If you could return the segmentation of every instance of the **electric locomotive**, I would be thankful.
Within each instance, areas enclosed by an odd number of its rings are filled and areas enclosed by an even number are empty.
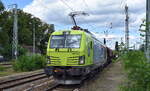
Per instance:
[[[48,45],[47,48],[47,67],[45,68],[45,72],[48,76],[52,76],[51,75],[55,78],[58,83],[63,84],[80,84],[81,82],[87,75],[92,74],[97,70],[99,70],[103,68],[107,64],[111,62],[112,54],[112,50],[111,50],[108,48],[101,42],[92,35],[89,31],[81,30],[66,30],[62,31],[57,31],[52,33],[49,39]]]

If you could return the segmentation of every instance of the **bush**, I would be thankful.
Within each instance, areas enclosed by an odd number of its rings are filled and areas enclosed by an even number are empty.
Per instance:
[[[122,56],[123,61],[125,70],[127,74],[128,80],[125,84],[121,86],[121,91],[150,91],[150,63],[147,62],[143,52],[137,51],[132,51]]]
[[[1,66],[0,67],[0,73],[2,70],[3,72],[5,68]]]
[[[11,60],[12,58],[12,45],[9,45],[5,46],[5,47],[0,49],[0,55],[1,53],[2,57],[3,55],[6,60]],[[24,55],[28,52],[27,49],[24,48],[19,45],[18,46],[18,56]]]
[[[16,71],[31,71],[43,68],[46,64],[46,60],[44,56],[37,54],[35,54],[31,56],[25,55],[19,57],[17,61],[16,59],[13,65],[13,69]]]

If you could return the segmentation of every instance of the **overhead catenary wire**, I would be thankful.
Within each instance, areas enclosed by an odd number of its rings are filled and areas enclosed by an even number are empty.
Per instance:
[[[83,2],[86,8],[93,14],[94,14],[94,13],[89,6],[86,1],[87,0],[83,0]]]
[[[72,11],[74,11],[74,10],[69,4],[68,6],[68,2],[65,0],[58,0],[60,1]],[[92,13],[93,13],[91,9],[87,3],[86,0],[83,0],[84,3],[88,11],[89,9],[91,12]],[[94,24],[89,24],[89,26],[94,27],[93,25],[95,24],[93,23]],[[121,3],[122,4],[123,4],[125,0],[122,0]],[[45,5],[42,6],[45,7]],[[48,9],[47,6],[46,8]],[[109,21],[109,23],[110,23],[110,22]],[[113,23],[113,22],[112,21],[112,23]]]
[[[94,14],[94,13],[89,6],[86,1],[87,0],[83,0],[84,5],[85,5],[92,14]],[[106,20],[107,21],[109,18],[106,19]],[[109,23],[111,23],[110,21]]]
[[[124,15],[124,7],[127,3],[127,0],[121,0],[120,2],[120,6],[117,7],[120,8],[120,13],[123,17]],[[115,16],[111,19],[116,20],[117,17]],[[124,23],[124,21],[120,20],[120,24]],[[113,20],[112,23],[113,25]],[[113,28],[115,28],[114,26]]]
[[[86,1],[87,0],[83,0],[84,5],[86,8],[88,12],[89,10],[89,15],[94,15],[94,13],[91,9]],[[89,26],[93,29],[95,30],[97,28],[93,26],[98,26],[93,23],[86,22],[88,23],[88,27]],[[84,17],[83,19],[85,20]]]
[[[121,8],[124,9],[124,7],[127,3],[127,0],[121,0],[120,5]]]
[[[121,8],[121,14],[124,14],[124,12],[123,8],[127,2],[127,0],[121,0],[120,5],[118,8]],[[117,17],[114,15],[115,16],[111,18],[114,20],[116,20]],[[113,21],[111,21],[111,26],[113,23]],[[107,19],[108,21],[108,18]],[[122,21],[121,22],[122,24]],[[114,28],[115,28],[115,27],[114,26]]]
[[[63,0],[59,0],[72,11],[75,11],[72,7],[67,4],[68,3]]]
[[[40,1],[40,3],[44,9],[49,10],[49,7],[48,6],[43,4],[42,0],[38,0]],[[61,27],[63,27],[57,24],[55,24],[55,26]],[[57,11],[53,10],[54,13],[57,14]],[[61,2],[61,1],[60,0],[60,2]]]
[[[60,0],[58,1],[63,2],[61,3],[68,7],[68,9],[72,10],[70,11],[76,11],[69,5],[68,4],[66,1],[67,0],[63,1],[65,0]],[[44,8],[48,10],[48,8],[45,4],[44,6],[42,0],[41,1],[41,3]],[[89,24],[89,26],[94,27],[93,25],[95,24]],[[91,29],[95,29],[97,28],[93,28]],[[56,13],[58,12],[53,11]]]
[[[112,27],[112,23],[111,21],[107,27],[106,25],[106,30],[102,32],[101,30],[101,32],[105,34],[105,37],[108,36],[108,30],[111,29]],[[83,2],[86,8],[93,14],[95,14],[93,12],[87,3],[86,0],[83,0]],[[106,20],[107,22],[109,18],[107,18]],[[93,25],[95,25],[94,23]],[[90,25],[91,25],[91,24],[90,23]],[[110,27],[111,25],[111,28]]]

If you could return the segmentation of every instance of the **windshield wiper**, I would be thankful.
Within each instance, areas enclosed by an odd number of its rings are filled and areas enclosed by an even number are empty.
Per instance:
[[[55,51],[58,52],[59,52],[59,48],[55,48]]]

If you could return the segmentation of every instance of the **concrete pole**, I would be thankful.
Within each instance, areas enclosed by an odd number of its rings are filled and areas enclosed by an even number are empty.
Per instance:
[[[146,53],[147,61],[150,62],[150,0],[147,0],[146,5]]]
[[[128,10],[128,6],[126,4],[125,9],[125,13],[126,17],[125,22],[125,47],[128,51],[129,47],[129,21]]]
[[[35,53],[35,21],[33,19],[33,53]]]

